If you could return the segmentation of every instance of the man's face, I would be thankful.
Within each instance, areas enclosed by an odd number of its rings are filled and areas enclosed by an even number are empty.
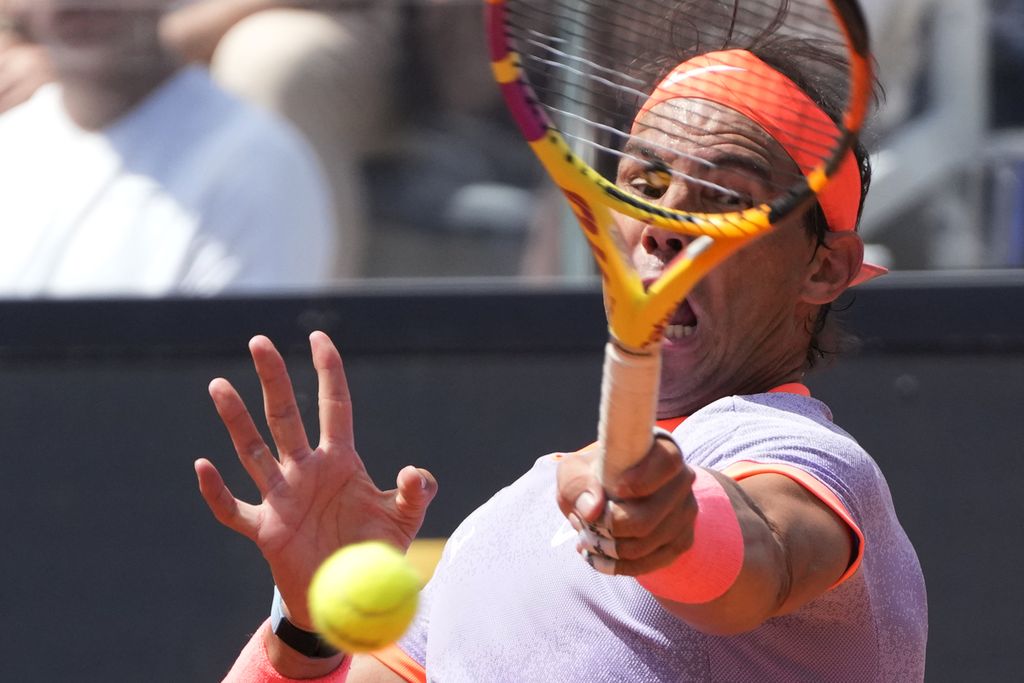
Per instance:
[[[802,215],[789,218],[765,236],[743,248],[710,273],[699,283],[671,319],[663,346],[663,365],[660,410],[662,416],[685,414],[723,395],[764,391],[780,382],[798,379],[808,343],[807,323],[816,308],[802,299],[801,292],[815,248],[815,240],[803,229]],[[628,151],[652,164],[625,158],[619,166],[618,185],[658,204],[689,211],[724,212],[758,204],[776,194],[771,188],[789,186],[799,171],[794,162],[761,128],[731,109],[703,101],[675,100],[660,104],[639,121],[635,136],[640,139]],[[655,278],[692,238],[650,226],[637,220],[620,217],[619,224],[642,278]],[[652,165],[661,164],[701,181],[694,182],[652,171]],[[724,193],[714,186],[730,188],[739,194]]]
[[[30,19],[34,38],[47,47],[58,73],[65,77],[81,77],[99,80],[114,79],[147,73],[162,61],[163,55],[158,38],[157,27],[168,0],[33,0]]]

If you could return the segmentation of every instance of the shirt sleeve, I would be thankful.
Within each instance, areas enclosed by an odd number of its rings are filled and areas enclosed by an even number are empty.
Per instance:
[[[426,683],[426,673],[424,665],[412,657],[398,645],[392,645],[384,649],[371,654],[383,665],[409,683]]]
[[[726,468],[723,473],[738,482],[751,476],[770,473],[783,475],[800,485],[818,499],[846,524],[856,542],[855,552],[847,569],[831,588],[835,588],[857,572],[863,557],[865,543],[864,534],[845,505],[836,494],[812,474],[795,466],[783,463],[760,463],[748,461],[739,461]]]
[[[853,438],[835,426],[819,402],[793,397],[789,406],[766,405],[750,400],[732,400],[703,416],[698,412],[673,432],[691,463],[719,471],[737,481],[760,474],[770,473],[785,476],[802,487],[828,508],[848,527],[855,549],[849,565],[835,586],[853,576],[860,566],[867,546],[871,541],[871,517],[883,492],[884,480],[873,461]],[[785,399],[772,398],[773,403]]]

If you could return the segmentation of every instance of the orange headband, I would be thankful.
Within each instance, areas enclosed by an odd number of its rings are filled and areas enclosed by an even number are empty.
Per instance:
[[[736,49],[705,54],[681,63],[659,84],[638,115],[637,120],[656,105],[677,98],[701,99],[717,103],[734,110],[758,124],[785,150],[805,175],[821,164],[822,158],[828,155],[840,137],[838,126],[795,83],[748,51]],[[831,231],[848,231],[856,229],[861,193],[861,180],[855,155],[850,150],[842,161],[831,181],[817,198]]]

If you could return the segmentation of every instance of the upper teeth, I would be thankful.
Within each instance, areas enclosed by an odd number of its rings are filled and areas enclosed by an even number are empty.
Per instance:
[[[696,325],[688,325],[674,324],[665,326],[664,335],[665,337],[671,339],[677,339],[690,336],[694,332]]]

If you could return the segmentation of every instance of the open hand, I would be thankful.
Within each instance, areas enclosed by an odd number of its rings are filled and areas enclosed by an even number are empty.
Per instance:
[[[320,440],[316,448],[310,447],[283,358],[267,337],[257,336],[248,344],[262,387],[266,419],[276,448],[277,457],[264,441],[236,390],[227,380],[219,378],[210,383],[209,391],[241,462],[261,494],[262,501],[256,505],[235,499],[211,461],[199,459],[195,464],[201,494],[219,522],[252,540],[263,553],[295,625],[312,631],[305,595],[313,573],[322,561],[340,546],[368,539],[385,540],[405,550],[421,527],[426,508],[436,493],[437,483],[428,471],[409,466],[398,472],[396,490],[380,491],[371,480],[354,447],[351,401],[340,355],[326,334],[315,331],[310,338],[313,362],[318,375]]]

